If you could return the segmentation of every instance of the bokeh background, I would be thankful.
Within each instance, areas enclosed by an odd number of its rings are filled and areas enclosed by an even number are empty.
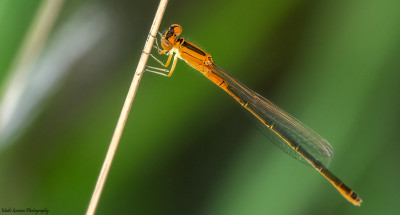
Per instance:
[[[180,61],[172,78],[146,73],[143,77],[101,199],[96,214],[188,214],[225,215],[295,214],[399,214],[400,188],[399,147],[400,111],[400,0],[339,1],[293,0],[208,0],[198,1],[170,0],[160,30],[165,31],[170,24],[179,23],[183,28],[182,36],[211,54],[218,65],[313,129],[332,144],[336,155],[329,169],[356,191],[364,201],[361,207],[352,206],[324,179],[315,171],[283,153],[259,131],[240,105],[196,71]],[[34,21],[45,1],[33,0],[0,0],[0,208],[47,208],[51,214],[81,214],[85,213],[122,106],[158,5],[158,1],[92,0],[68,0],[62,4],[59,12],[53,9],[55,22],[40,52],[34,53],[22,76],[14,70],[25,42],[35,28]],[[150,58],[148,64],[158,66]]]

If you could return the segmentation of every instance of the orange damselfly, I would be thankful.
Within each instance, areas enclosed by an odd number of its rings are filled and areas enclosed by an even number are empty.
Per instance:
[[[328,180],[347,200],[355,205],[360,206],[362,201],[356,193],[326,168],[333,157],[333,150],[328,142],[302,123],[257,93],[250,89],[228,74],[215,64],[210,55],[192,43],[178,37],[182,31],[182,27],[176,24],[172,24],[162,37],[161,42],[162,50],[157,46],[159,54],[165,54],[169,55],[167,62],[164,64],[151,54],[152,57],[165,67],[168,67],[174,54],[175,54],[170,70],[147,66],[146,71],[152,72],[166,76],[171,76],[176,66],[178,58],[183,59],[187,64],[200,72],[206,77],[229,94],[256,118],[261,122],[263,132],[271,137],[272,141],[295,158],[309,164]],[[163,71],[158,72],[154,70]]]

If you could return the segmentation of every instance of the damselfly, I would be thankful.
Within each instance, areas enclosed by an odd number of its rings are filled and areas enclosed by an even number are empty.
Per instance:
[[[203,74],[206,77],[229,94],[256,118],[261,122],[264,132],[270,136],[274,136],[273,141],[287,152],[293,151],[292,156],[309,164],[317,170],[322,175],[349,201],[355,205],[360,206],[362,201],[356,193],[326,168],[333,157],[333,149],[327,141],[296,119],[257,93],[250,89],[217,66],[212,59],[211,55],[202,50],[192,43],[178,37],[182,31],[182,27],[176,24],[172,24],[162,37],[161,41],[162,51],[158,46],[158,41],[156,47],[159,53],[169,55],[168,61],[164,64],[151,54],[152,57],[165,67],[168,67],[174,54],[175,54],[172,64],[171,69],[165,69],[147,66],[146,72],[148,71],[166,76],[171,76],[176,66],[178,58],[184,60],[187,64]]]

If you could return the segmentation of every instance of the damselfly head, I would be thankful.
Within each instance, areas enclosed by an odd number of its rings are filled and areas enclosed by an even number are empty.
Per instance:
[[[164,35],[165,39],[167,39],[167,40],[171,37],[175,37],[179,36],[182,31],[182,27],[181,26],[177,24],[172,24],[174,25],[171,25],[169,29],[168,29]]]
[[[177,24],[174,24],[170,26],[170,27],[165,33],[162,39],[161,43],[162,47],[166,50],[171,50],[176,42],[177,38],[177,36],[179,36],[182,31],[182,27],[181,26]]]

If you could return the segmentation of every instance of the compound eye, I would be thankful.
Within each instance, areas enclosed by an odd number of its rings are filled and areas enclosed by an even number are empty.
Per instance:
[[[180,35],[182,31],[182,27],[181,26],[177,24],[174,24],[170,26],[170,30],[172,30],[175,36],[179,36]]]
[[[171,42],[166,39],[162,39],[161,44],[161,45],[163,48],[163,49],[167,50],[171,50],[173,46]]]

